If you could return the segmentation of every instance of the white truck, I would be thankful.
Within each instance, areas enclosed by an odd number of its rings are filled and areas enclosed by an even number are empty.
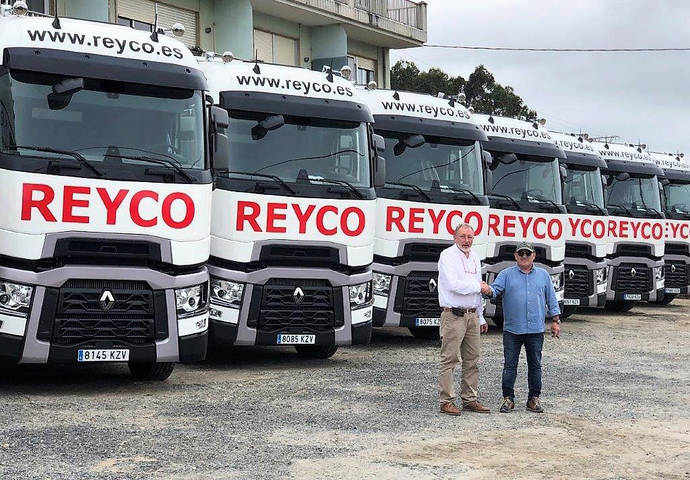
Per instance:
[[[208,266],[211,277],[211,340],[213,345],[265,345],[294,346],[300,355],[317,358],[331,357],[340,345],[367,344],[371,337],[373,300],[371,264],[373,258],[376,181],[383,182],[384,164],[373,146],[372,116],[352,83],[333,72],[318,72],[295,67],[230,60],[210,56],[199,63],[207,77],[214,102],[229,113],[230,161],[214,163],[216,183],[213,200],[211,257]]]
[[[208,333],[208,275],[205,263],[209,255],[212,178],[210,172],[204,121],[209,117],[204,97],[206,82],[188,48],[161,32],[147,33],[120,26],[72,19],[28,17],[22,1],[14,7],[0,6],[0,202],[4,205],[0,217],[0,359],[12,363],[50,363],[127,362],[135,378],[166,379],[177,361],[197,361],[205,358]]]
[[[458,223],[467,222],[475,228],[474,249],[482,260],[486,257],[488,201],[484,194],[481,141],[488,138],[473,120],[470,112],[455,99],[400,91],[373,89],[362,93],[374,116],[376,133],[385,138],[386,183],[377,189],[376,232],[373,269],[374,303],[374,326],[407,327],[416,338],[438,338],[440,319],[437,286],[438,279],[437,264],[440,252],[453,242],[453,232]]]
[[[665,222],[660,199],[660,185],[658,179],[663,173],[642,146],[602,141],[596,141],[591,144],[608,165],[603,172],[607,180],[604,194],[606,207],[609,214],[607,225],[609,240],[607,286],[607,308],[617,311],[628,311],[639,301],[653,302],[663,300],[664,292],[664,262]]]
[[[561,180],[567,175],[565,169],[559,165],[559,160],[565,160],[566,156],[562,149],[557,146],[542,121],[531,122],[492,115],[474,115],[489,139],[483,143],[483,148],[491,154],[491,162],[486,165],[485,172],[490,208],[487,226],[488,248],[485,261],[487,282],[491,283],[503,269],[515,264],[514,253],[517,243],[524,240],[533,243],[536,253],[535,265],[545,269],[551,276],[559,303],[563,302],[564,280],[564,266],[567,218],[566,209],[562,202]],[[501,328],[503,323],[502,303],[499,297],[486,303],[485,315]]]
[[[662,207],[666,217],[665,224],[664,271],[665,280],[664,291],[664,298],[658,303],[669,304],[678,294],[690,294],[690,166],[682,154],[660,153],[650,152],[652,159],[663,171],[663,178],[661,182],[663,187],[662,198]]]
[[[608,246],[607,212],[604,205],[603,188],[601,170],[606,168],[606,164],[587,139],[581,135],[557,133],[552,131],[551,135],[556,144],[565,152],[566,158],[560,162],[567,168],[567,176],[562,180],[563,202],[568,212],[566,229],[564,305],[562,311],[562,317],[568,317],[579,307],[604,307],[606,302],[607,268],[606,258]]]

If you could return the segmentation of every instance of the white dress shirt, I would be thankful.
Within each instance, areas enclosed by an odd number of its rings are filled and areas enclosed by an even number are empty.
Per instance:
[[[463,253],[457,245],[453,244],[441,252],[438,264],[439,278],[438,285],[439,303],[441,307],[458,308],[476,308],[481,326],[486,323],[483,314],[483,304],[480,290],[481,274],[481,262],[475,253],[471,251],[469,257]]]

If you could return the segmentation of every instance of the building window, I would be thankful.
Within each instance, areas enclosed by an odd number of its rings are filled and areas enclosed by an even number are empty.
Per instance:
[[[354,79],[356,84],[365,85],[372,81],[376,81],[376,61],[371,59],[366,58],[353,55],[348,55],[348,63],[354,74]]]
[[[254,50],[257,59],[269,63],[274,63],[288,65],[299,66],[299,47],[298,40],[280,35],[255,29],[254,32]]]
[[[133,28],[137,30],[152,32],[153,30],[153,25],[148,23],[135,20],[124,17],[118,17],[117,22],[120,25],[127,26]]]
[[[156,7],[158,11],[158,28],[169,28],[176,23],[182,23],[185,28],[185,34],[177,39],[189,47],[196,47],[199,43],[198,15],[196,11],[177,7],[166,3],[149,0],[115,0],[117,23],[139,30],[151,32],[155,21]]]
[[[45,14],[50,14],[49,0],[29,0],[25,3],[27,3],[28,8],[31,12],[35,12]]]

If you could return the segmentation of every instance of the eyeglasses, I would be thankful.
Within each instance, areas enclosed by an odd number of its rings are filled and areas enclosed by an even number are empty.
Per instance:
[[[521,250],[516,252],[518,256],[524,257],[528,257],[532,255],[533,252],[532,252],[528,250]]]

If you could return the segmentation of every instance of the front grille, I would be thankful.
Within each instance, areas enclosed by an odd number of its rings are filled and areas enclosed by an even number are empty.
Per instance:
[[[272,331],[287,330],[294,327],[302,331],[306,330],[320,332],[343,326],[344,318],[335,315],[335,306],[338,301],[342,302],[342,289],[332,287],[327,280],[283,279],[272,279],[262,287],[257,329],[264,331]]]
[[[568,257],[586,257],[591,256],[591,250],[590,246],[582,244],[567,242],[566,244],[565,255]]]
[[[92,340],[112,340],[139,345],[152,342],[155,336],[155,313],[153,292],[146,282],[136,281],[81,280],[81,279],[67,281],[59,290],[53,335],[53,342],[62,345],[71,345]],[[111,308],[106,311],[100,306],[100,298],[105,290],[109,290],[114,300]]]
[[[570,265],[572,266],[565,265],[565,283],[564,290],[566,298],[582,298],[587,297],[593,294],[593,284],[591,271],[588,270],[580,266]]]
[[[682,262],[667,262],[664,264],[665,280],[665,287],[674,288],[682,288],[688,286],[688,281],[686,264]]]
[[[674,255],[690,255],[690,250],[688,245],[686,244],[670,243],[666,243],[664,250],[665,254]]]
[[[441,252],[449,246],[449,244],[423,243],[412,243],[404,245],[403,256],[411,259],[415,261],[438,261]]]
[[[438,272],[412,272],[406,277],[399,278],[399,292],[402,292],[402,301],[397,303],[403,307],[399,310],[404,315],[408,315],[417,317],[432,316],[438,316],[440,309],[437,290],[438,276]]]
[[[339,252],[336,248],[315,246],[293,245],[267,245],[262,247],[260,254],[260,261],[268,265],[277,265],[320,266],[337,265],[340,261]]]
[[[617,268],[616,271],[617,278],[615,284],[615,290],[626,293],[646,293],[652,290],[652,269],[642,265],[623,264]],[[636,274],[633,277],[633,268]]]
[[[647,245],[621,244],[616,247],[616,254],[619,256],[647,256],[651,255],[651,246]]]

